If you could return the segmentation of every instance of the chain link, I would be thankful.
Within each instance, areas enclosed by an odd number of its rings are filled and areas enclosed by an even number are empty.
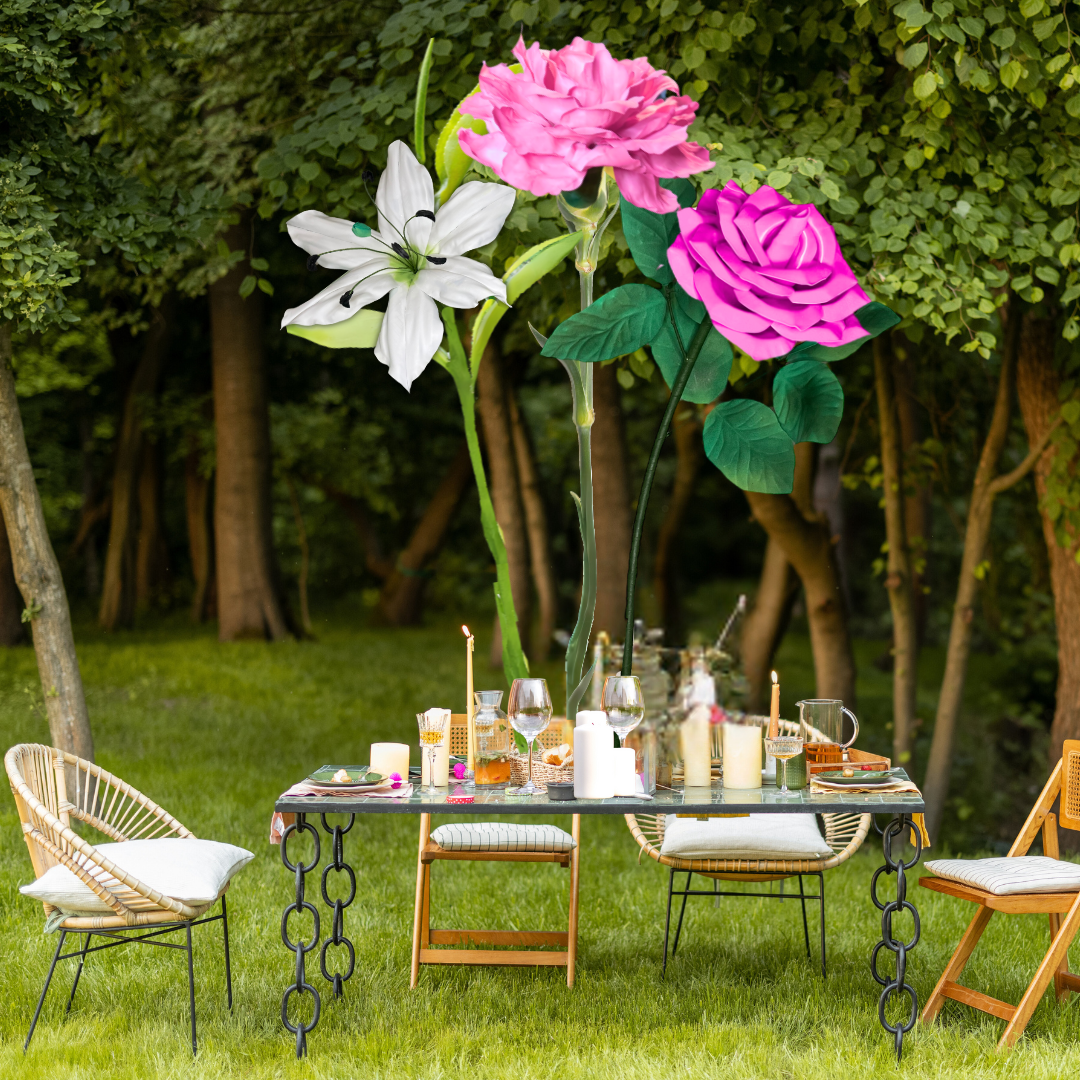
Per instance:
[[[296,955],[295,982],[286,989],[282,999],[281,1017],[284,1027],[296,1036],[296,1054],[299,1059],[307,1054],[307,1035],[318,1024],[321,1008],[321,999],[315,988],[306,981],[305,955],[316,948],[320,935],[320,917],[317,908],[305,899],[305,875],[314,871],[320,860],[321,849],[319,831],[307,821],[304,814],[297,814],[295,823],[288,825],[283,832],[280,848],[283,865],[295,874],[295,899],[283,912],[281,923],[281,935],[284,945]],[[287,842],[293,833],[310,833],[314,842],[314,854],[311,862],[305,865],[300,858],[294,865],[287,856]],[[288,1002],[293,993],[311,993],[315,1005],[311,1021],[306,1024],[300,1019],[294,1024],[288,1019]],[[294,943],[289,937],[288,920],[291,913],[310,912],[314,920],[313,935],[308,944],[301,937]]]
[[[355,965],[355,952],[353,944],[344,934],[344,909],[353,903],[356,893],[356,878],[352,867],[344,861],[343,846],[343,835],[350,831],[355,822],[355,815],[350,815],[349,824],[344,828],[337,825],[330,827],[324,814],[320,816],[324,830],[331,835],[333,859],[323,870],[321,882],[322,897],[325,903],[332,908],[331,934],[323,944],[320,955],[320,966],[323,977],[332,983],[334,996],[339,998],[342,994],[343,982],[352,976]],[[331,974],[327,968],[327,951],[331,945],[344,946],[348,951],[347,971]],[[331,899],[328,893],[328,876],[331,871],[347,874],[349,881],[349,895],[344,899]]]
[[[875,871],[871,884],[871,897],[874,904],[882,913],[882,940],[875,945],[870,960],[871,973],[876,982],[884,988],[879,999],[878,1014],[883,1028],[893,1034],[897,1059],[901,1058],[904,1035],[913,1029],[917,1018],[918,1001],[915,989],[905,981],[908,952],[918,944],[921,934],[920,918],[914,906],[906,897],[907,880],[904,872],[915,866],[922,853],[921,835],[906,814],[893,819],[882,831],[885,864]],[[910,1010],[906,1021],[895,1024],[889,1022],[886,1015],[886,1007],[892,996],[907,994],[910,1000]],[[893,915],[902,911],[909,911],[914,921],[914,932],[910,942],[897,941],[893,933]],[[877,895],[878,881],[882,875],[896,873],[896,899],[887,903],[882,902]],[[911,860],[905,861],[902,855],[894,857],[892,847],[894,839],[899,836],[905,837],[910,830],[915,850]],[[896,958],[895,976],[889,980],[878,972],[878,959],[882,949],[892,952]]]

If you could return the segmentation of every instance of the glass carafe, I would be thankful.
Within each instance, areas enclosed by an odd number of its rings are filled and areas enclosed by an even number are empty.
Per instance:
[[[474,691],[475,769],[475,783],[477,787],[505,786],[511,779],[511,763],[510,754],[512,745],[510,726],[507,715],[500,707],[504,691]]]

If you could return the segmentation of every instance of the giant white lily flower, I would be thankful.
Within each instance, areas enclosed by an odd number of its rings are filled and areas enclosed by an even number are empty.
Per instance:
[[[432,177],[403,142],[397,140],[389,147],[388,162],[377,190],[378,230],[316,211],[305,211],[286,223],[291,239],[312,256],[307,265],[347,271],[303,305],[286,311],[281,325],[317,326],[339,323],[389,293],[388,305],[375,348],[376,357],[388,367],[391,375],[408,390],[438,350],[445,330],[436,303],[467,310],[490,296],[506,302],[506,286],[486,265],[462,255],[494,241],[513,206],[516,193],[510,186],[473,181],[462,185],[436,213]]]

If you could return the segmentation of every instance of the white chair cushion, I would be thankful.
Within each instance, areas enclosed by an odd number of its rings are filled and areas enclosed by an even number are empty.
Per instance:
[[[975,859],[940,859],[927,862],[924,866],[937,876],[987,891],[996,895],[1073,891],[1080,890],[1080,865],[1043,856],[1024,856]]]
[[[431,834],[431,839],[443,849],[449,851],[533,852],[564,853],[574,849],[575,843],[570,834],[553,825],[528,825],[499,822],[482,823],[450,823],[437,827]]]
[[[99,844],[96,850],[126,873],[164,895],[193,906],[211,903],[222,893],[232,877],[255,856],[249,851],[229,844],[190,838],[161,838]],[[113,913],[73,872],[63,865],[55,865],[32,884],[20,887],[20,892],[72,914]],[[116,878],[79,856],[79,861],[91,868],[93,875],[107,887],[122,887]]]
[[[711,818],[704,820],[667,815],[661,854],[687,859],[736,860],[815,860],[829,857],[834,853],[821,836],[814,814],[762,814],[734,817]]]

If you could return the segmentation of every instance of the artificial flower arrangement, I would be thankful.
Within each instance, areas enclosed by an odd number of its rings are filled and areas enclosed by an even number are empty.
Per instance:
[[[309,263],[345,272],[305,305],[286,311],[282,326],[329,347],[369,347],[407,389],[433,358],[449,371],[457,388],[480,499],[483,530],[497,567],[496,602],[503,638],[504,671],[509,680],[527,674],[510,590],[508,561],[484,474],[475,421],[475,384],[478,365],[496,324],[516,298],[575,252],[582,308],[545,337],[533,330],[544,355],[558,359],[570,377],[579,447],[580,495],[575,495],[584,550],[581,602],[566,656],[567,717],[572,721],[593,671],[584,671],[596,600],[596,555],[592,489],[593,365],[649,346],[671,392],[647,466],[638,502],[628,574],[623,674],[631,674],[636,570],[645,513],[660,452],[679,400],[711,405],[726,390],[735,345],[756,361],[783,361],[772,385],[772,407],[751,399],[724,400],[710,411],[702,432],[707,457],[742,489],[779,493],[792,491],[796,441],[831,442],[842,415],[843,391],[828,366],[899,320],[864,292],[840,252],[834,230],[813,205],[796,205],[766,185],[749,194],[733,182],[699,195],[688,177],[712,168],[706,149],[687,140],[698,105],[646,59],[616,60],[604,45],[578,39],[558,50],[517,43],[515,65],[482,66],[477,89],[462,101],[442,130],[435,151],[438,192],[424,164],[423,120],[431,45],[421,67],[416,110],[415,156],[403,142],[392,143],[375,198],[378,229],[307,210],[287,223],[291,238],[309,253]],[[569,232],[538,245],[513,262],[501,279],[467,254],[495,240],[515,203],[516,189],[555,197]],[[654,284],[623,284],[593,301],[593,285],[602,235],[621,205],[623,231],[638,270]],[[468,356],[454,311],[482,304],[471,325]],[[485,165],[507,185],[464,180],[474,160]],[[385,314],[364,306],[389,295]]]

